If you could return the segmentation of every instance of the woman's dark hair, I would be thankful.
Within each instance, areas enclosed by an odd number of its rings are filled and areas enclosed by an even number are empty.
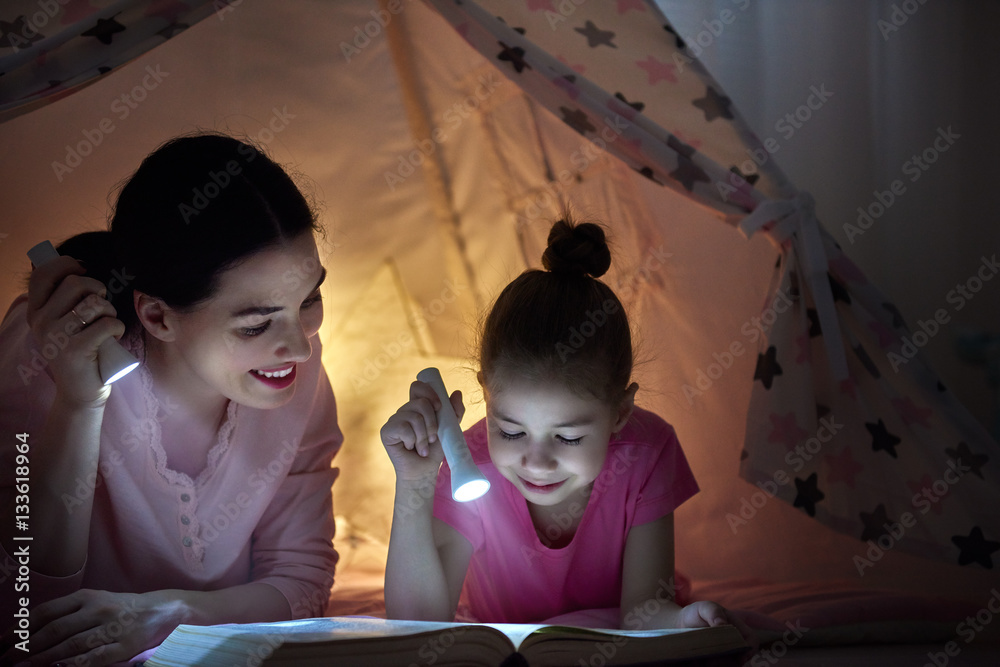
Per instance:
[[[576,392],[585,392],[614,406],[623,398],[630,381],[633,364],[632,340],[628,319],[621,303],[610,287],[598,280],[610,267],[611,256],[603,229],[594,223],[575,224],[568,217],[553,224],[542,260],[545,270],[530,270],[523,273],[506,287],[497,298],[482,327],[479,346],[480,380],[488,393],[515,377],[536,381],[556,380]]]
[[[137,324],[132,295],[135,289],[160,299],[178,309],[191,308],[214,294],[220,274],[256,252],[294,239],[304,232],[319,231],[314,213],[295,183],[282,168],[254,146],[218,133],[172,138],[147,157],[120,190],[108,231],[80,234],[61,244],[58,252],[83,260],[88,274],[108,286],[108,296],[129,331]]]

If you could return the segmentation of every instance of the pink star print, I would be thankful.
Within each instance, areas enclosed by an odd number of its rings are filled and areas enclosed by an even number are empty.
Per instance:
[[[649,79],[648,84],[653,85],[662,80],[666,80],[672,83],[677,83],[677,78],[674,72],[676,65],[665,63],[651,55],[644,61],[636,61],[636,65],[646,71]]]
[[[796,364],[800,364],[808,362],[810,357],[810,338],[808,332],[806,332],[797,337],[795,340],[798,347],[798,353],[795,359]]]
[[[880,322],[876,321],[869,322],[869,328],[874,331],[878,338],[878,344],[883,349],[888,349],[896,339],[892,332]]]
[[[551,0],[527,0],[527,6],[528,10],[533,12],[535,11],[544,10],[552,12],[556,12],[552,4]]]
[[[702,140],[698,139],[691,138],[687,138],[683,133],[676,129],[671,130],[671,132],[677,139],[691,147],[695,149],[699,149],[702,144]]]
[[[643,0],[617,0],[617,13],[620,15],[625,13],[629,10],[646,11]]]
[[[842,481],[851,488],[855,488],[855,476],[864,468],[853,457],[850,447],[845,447],[839,455],[829,455],[824,458],[829,471],[828,480],[831,483]]]
[[[565,57],[560,55],[561,56],[557,56],[557,59],[568,66],[575,71],[581,74],[584,74],[586,70],[586,66],[582,64],[572,65]]]
[[[858,284],[864,284],[868,282],[864,275],[856,265],[844,255],[830,260],[829,265],[834,274],[843,280]]]
[[[191,8],[187,5],[175,0],[158,0],[150,5],[144,12],[146,16],[156,16],[164,19],[168,21],[173,21]]]
[[[948,494],[948,484],[942,495],[938,495],[933,486],[934,482],[929,474],[925,474],[920,480],[908,481],[907,484],[914,496],[920,496],[923,500],[918,499],[914,506],[920,508],[925,514],[928,503],[935,514],[940,514],[944,508],[942,501]]]
[[[790,451],[809,434],[799,427],[796,421],[794,412],[790,412],[783,417],[773,413],[769,416],[772,426],[772,430],[768,437],[768,442],[784,442]]]
[[[848,377],[840,382],[839,386],[841,393],[850,395],[853,399],[857,399],[856,390],[856,383],[852,377]]]
[[[918,423],[925,428],[930,428],[928,421],[933,411],[929,408],[918,408],[909,397],[905,397],[891,400],[894,408],[906,424]]]

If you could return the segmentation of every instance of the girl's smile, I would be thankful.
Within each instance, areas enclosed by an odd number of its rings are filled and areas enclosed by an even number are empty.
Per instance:
[[[491,459],[500,473],[513,484],[529,503],[542,506],[556,506],[572,497],[586,496],[602,469],[611,435],[623,426],[631,413],[633,391],[628,395],[621,409],[616,410],[597,398],[580,396],[558,382],[536,382],[516,380],[504,384],[502,389],[490,392],[487,399],[488,442]]]

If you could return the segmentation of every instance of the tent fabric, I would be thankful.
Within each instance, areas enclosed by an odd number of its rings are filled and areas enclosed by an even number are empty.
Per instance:
[[[912,496],[905,485],[928,474],[930,487],[964,451],[996,460],[988,440],[924,371],[919,353],[891,374],[881,356],[905,330],[877,293],[816,225],[834,282],[827,281],[855,394],[841,392],[826,360],[825,336],[801,337],[820,330],[808,313],[816,304],[801,262],[817,244],[802,244],[800,229],[810,226],[809,204],[767,160],[738,204],[707,182],[669,177],[685,165],[734,183],[730,165],[753,181],[746,164],[759,147],[738,120],[695,106],[711,85],[694,63],[673,60],[679,46],[651,6],[633,2],[585,3],[552,28],[545,1],[495,8],[506,22],[457,18],[457,31],[419,2],[394,15],[390,3],[311,8],[326,24],[288,28],[245,4],[239,9],[246,17],[275,27],[253,38],[303,56],[315,56],[318,41],[339,60],[316,60],[345,104],[333,106],[313,78],[278,76],[256,63],[261,79],[281,88],[272,98],[301,116],[270,149],[284,151],[282,141],[304,127],[307,139],[296,144],[299,168],[327,184],[348,182],[330,205],[338,247],[323,249],[332,271],[323,358],[344,408],[341,416],[348,443],[338,464],[345,471],[336,487],[338,512],[382,535],[393,473],[377,441],[378,424],[396,408],[416,370],[432,363],[446,371],[446,381],[473,396],[476,382],[461,374],[470,321],[514,274],[539,262],[548,224],[564,201],[608,224],[615,242],[615,265],[606,278],[626,302],[650,361],[640,366],[640,402],[674,423],[704,492],[678,511],[678,565],[704,580],[741,572],[807,579],[839,567],[839,575],[852,574],[851,554],[862,554],[882,536],[868,532],[862,511],[876,530],[882,503],[887,519],[897,520]],[[894,540],[893,551],[911,550],[955,565],[962,554],[946,519],[967,539],[982,538],[983,550],[998,536],[987,510],[995,504],[996,478],[988,461],[978,458],[984,478],[966,474],[925,514],[903,539]],[[227,22],[206,21],[160,51],[186,89],[171,92],[184,123],[207,122],[189,109],[200,106],[209,89],[191,73],[207,67],[184,60],[183,48],[194,47],[192,58],[215,58],[214,44]],[[631,124],[627,138],[651,144],[646,154],[619,140],[602,147],[566,123],[559,106],[581,111],[595,128],[613,111]],[[133,168],[154,142],[130,152],[107,148],[67,179],[63,195],[96,170],[91,186],[107,188],[106,163],[116,178]],[[578,79],[567,86],[565,65],[526,96],[514,67],[489,40],[524,49],[533,74],[565,59]],[[624,66],[605,67],[603,56],[617,55],[626,63],[647,62],[657,47],[657,62],[671,64],[688,94],[674,99],[667,78],[651,84],[646,70],[633,66],[638,88],[625,87]],[[779,471],[795,472],[808,485],[813,472],[823,499],[796,505],[799,485],[790,479],[777,490],[784,506],[734,477],[744,450],[743,475],[769,489]],[[799,473],[785,460],[795,440],[808,449],[824,418],[845,425]],[[629,55],[631,36],[589,46],[587,19],[601,30],[624,21],[641,25],[643,47]],[[871,447],[876,410],[887,432],[913,444],[895,446],[898,457]],[[373,20],[394,45],[391,63],[386,41],[352,42]],[[157,118],[156,131],[180,131],[159,108],[142,109]],[[749,241],[737,230],[751,209],[762,211],[745,226],[762,223]],[[846,483],[854,461],[866,465],[869,482]],[[123,137],[141,137],[139,113],[118,131]],[[860,344],[881,371],[877,380],[854,350]],[[883,566],[861,571],[866,583],[893,574]],[[811,504],[817,518],[849,537],[838,539],[808,517]],[[93,90],[80,93],[90,111],[105,101]],[[894,412],[893,398],[911,415],[908,432]],[[479,54],[460,41],[463,36],[487,40]],[[360,135],[341,152],[346,130]],[[467,424],[483,412],[473,399]],[[989,567],[990,554],[964,569]],[[534,43],[562,43],[535,54]],[[377,21],[381,11],[395,17],[385,26]],[[61,107],[71,114],[76,100],[64,99]],[[753,525],[732,524],[730,514]],[[923,420],[929,405],[936,419]]]
[[[718,211],[748,235],[761,229],[783,252],[764,313],[774,315],[773,328],[760,338],[741,474],[770,496],[775,495],[837,530],[860,539],[895,546],[918,555],[990,568],[1000,546],[1000,516],[991,510],[998,499],[995,473],[987,478],[983,470],[996,455],[997,444],[941,384],[917,356],[912,335],[893,304],[875,289],[817,222],[811,196],[794,192],[772,161],[764,161],[763,188],[771,181],[784,198],[771,200],[745,180],[735,165],[730,172],[719,166],[766,149],[744,125],[719,86],[681,50],[682,43],[651,2],[586,3],[565,17],[551,2],[508,3],[437,0],[432,3],[472,46],[562,121],[640,173]],[[747,521],[736,512],[728,518],[735,527]],[[679,140],[677,132],[698,142],[698,148]],[[655,121],[684,129],[670,133]],[[862,574],[869,561],[857,559]],[[574,29],[555,30],[563,22]]]
[[[221,0],[120,0],[116,2],[82,2],[15,0],[5,3],[0,13],[0,83],[0,122],[57,99],[87,85],[187,29],[191,25],[219,10],[222,19],[229,4]],[[143,101],[122,99],[120,103],[121,113],[127,113],[131,104]],[[156,71],[149,73],[156,79]]]

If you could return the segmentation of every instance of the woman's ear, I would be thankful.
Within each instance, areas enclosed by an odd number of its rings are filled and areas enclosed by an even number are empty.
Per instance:
[[[624,397],[619,405],[616,423],[611,431],[617,433],[625,426],[631,416],[635,406],[634,401],[636,393],[639,387],[638,384],[633,382],[626,390]]]
[[[136,290],[133,295],[134,308],[139,321],[147,332],[159,340],[166,342],[174,341],[176,334],[176,321],[173,315],[173,310],[160,299]]]

